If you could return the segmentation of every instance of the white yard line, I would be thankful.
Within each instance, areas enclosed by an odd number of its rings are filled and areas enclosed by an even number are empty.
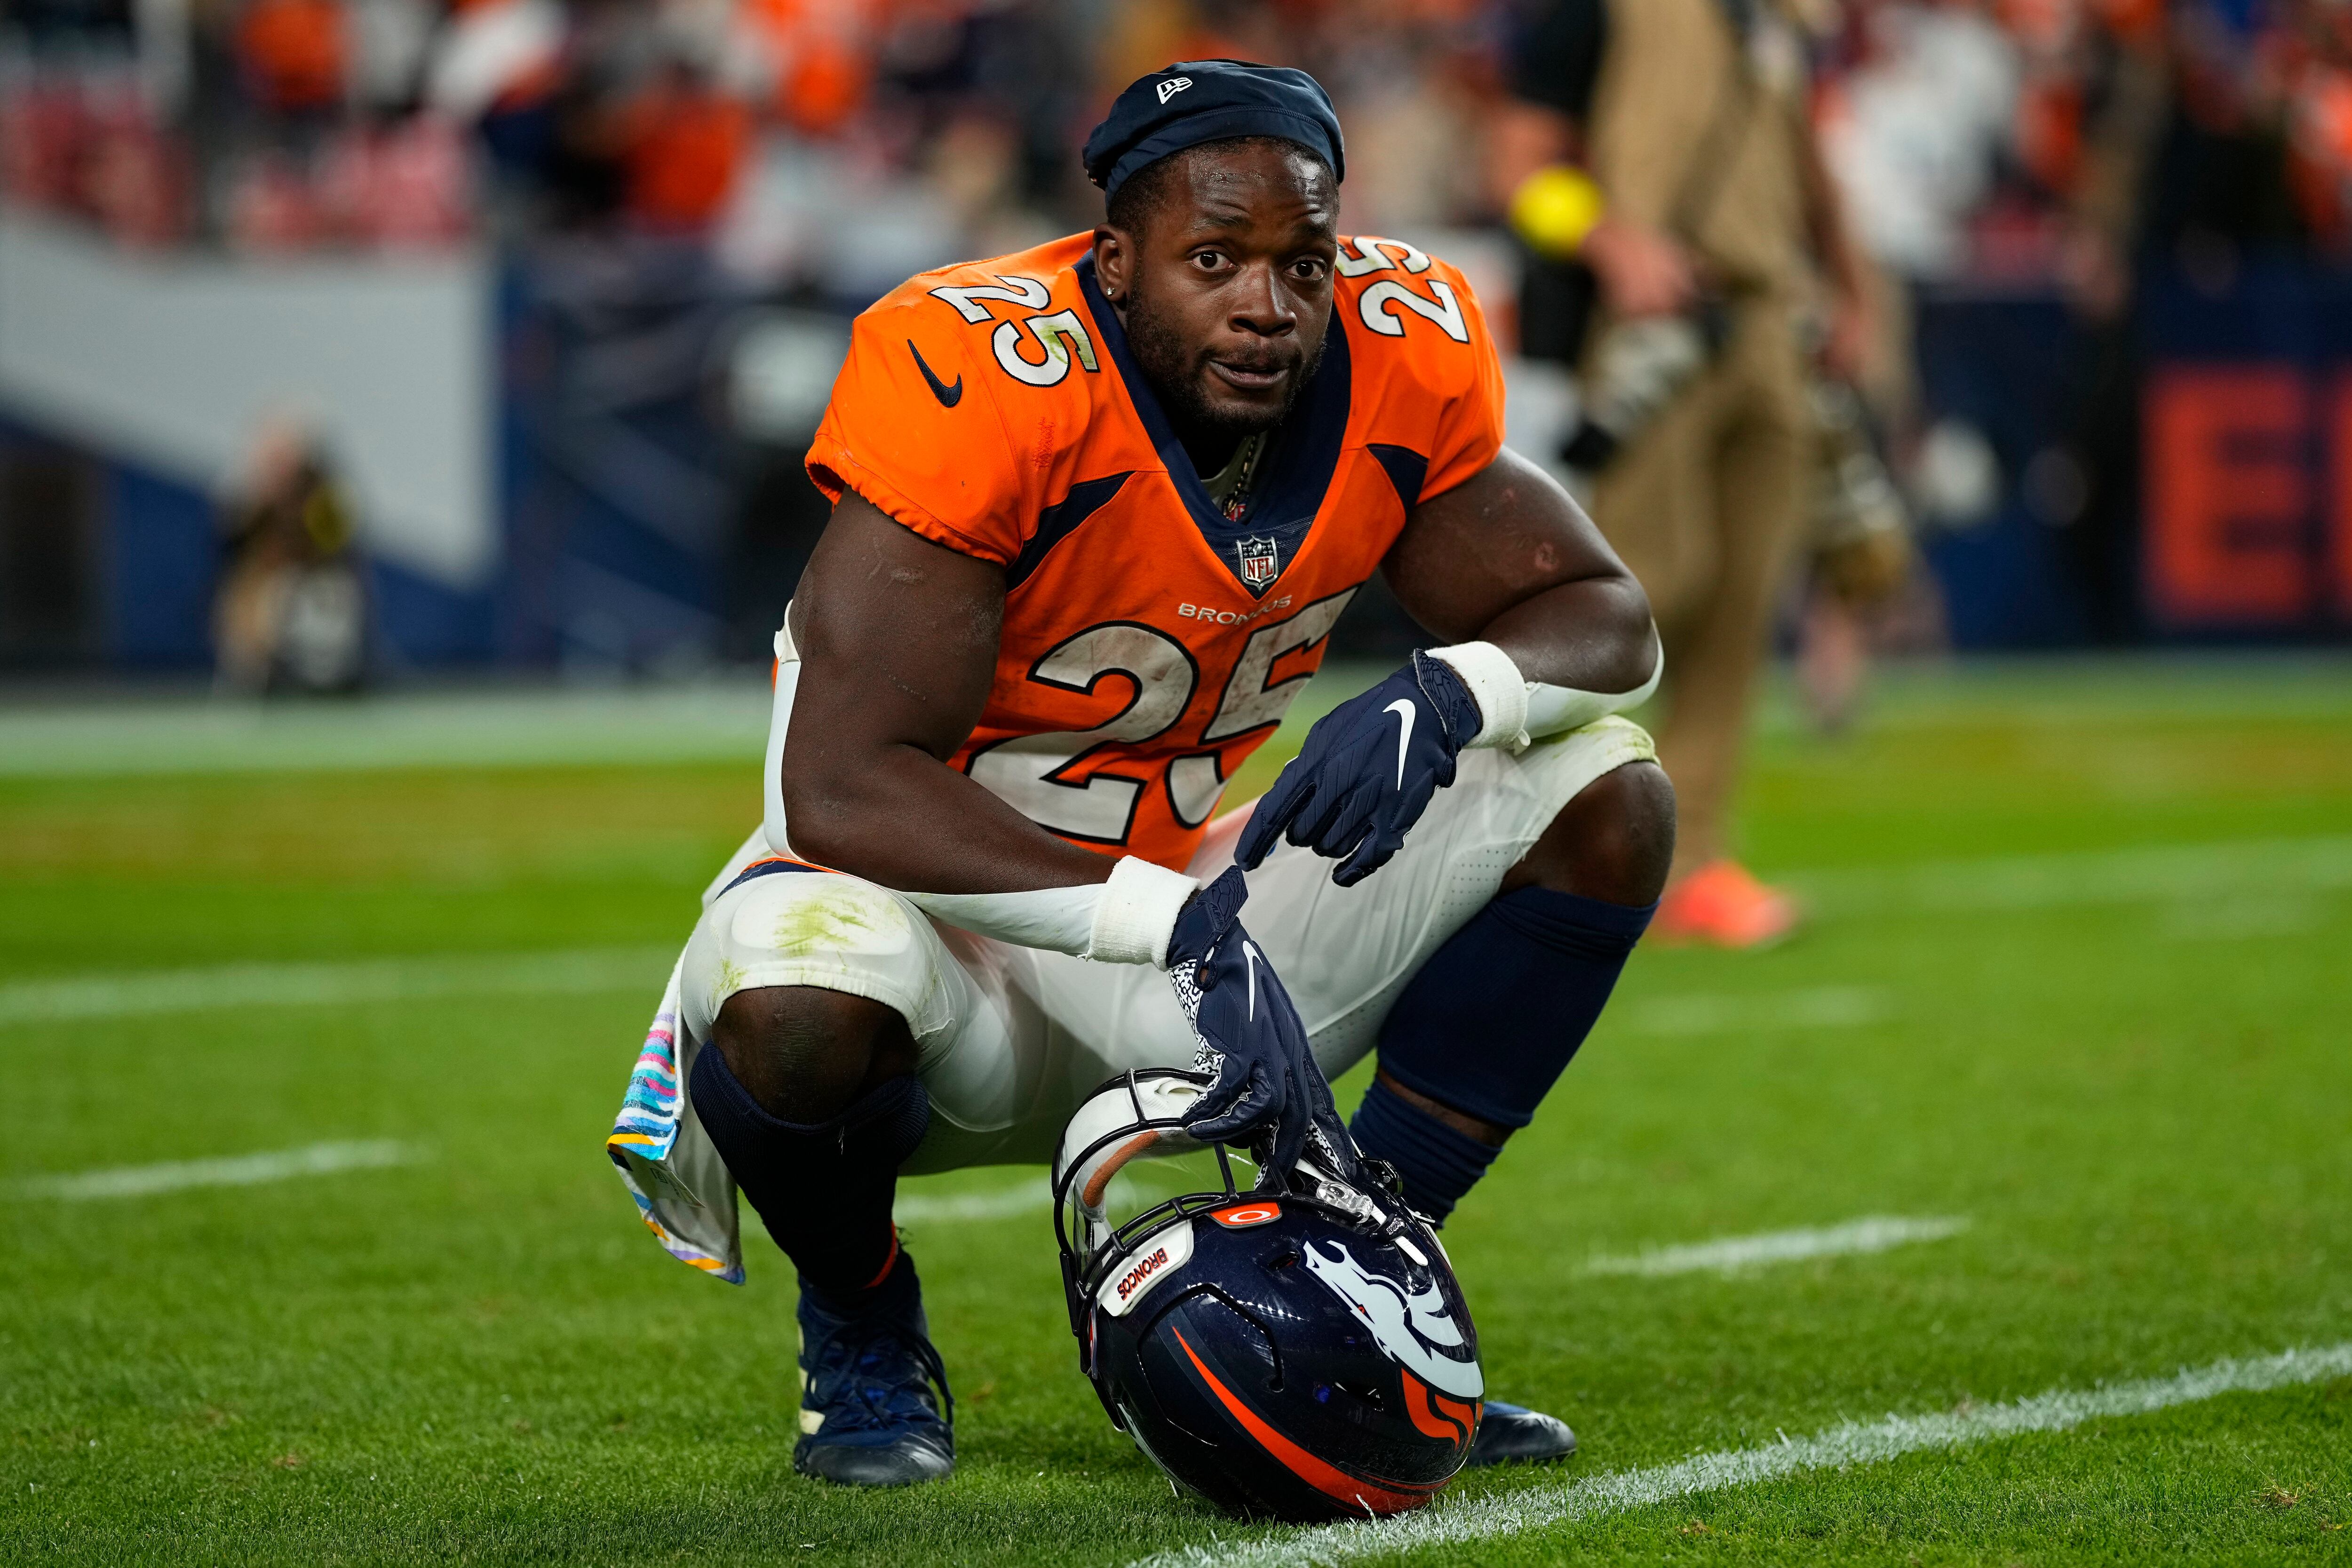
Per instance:
[[[1049,1212],[1053,1203],[1050,1183],[1043,1177],[1019,1186],[969,1193],[902,1192],[894,1204],[893,1219],[900,1224],[916,1223],[997,1220]],[[1139,1211],[1145,1202],[1157,1202],[1181,1192],[1199,1190],[1201,1184],[1187,1180],[1171,1184],[1169,1173],[1129,1167],[1129,1172],[1114,1179],[1106,1195],[1106,1205],[1117,1215]],[[1148,1192],[1137,1184],[1140,1181],[1153,1188]]]
[[[632,947],[501,955],[467,955],[368,960],[341,963],[237,964],[197,969],[140,971],[0,984],[0,1026],[155,1015],[237,1007],[393,1002],[453,996],[636,991],[656,999],[676,949]]]
[[[892,1218],[899,1224],[916,1223],[994,1220],[1051,1210],[1052,1199],[1049,1185],[1041,1180],[1015,1188],[961,1194],[917,1194],[900,1196],[894,1205]]]
[[[2352,888],[2352,836],[2323,836],[1921,863],[1906,866],[1792,873],[1788,879],[1822,914],[1842,917],[1893,912],[1973,913],[2155,901],[2185,901],[2279,889],[2333,890]]]
[[[174,970],[142,970],[0,984],[0,1025],[143,1016],[240,1007],[390,1002],[452,996],[656,990],[676,952],[669,947],[583,949],[515,954],[447,954],[322,963],[247,963]],[[1655,998],[1628,1006],[1620,1027],[1637,1033],[1673,1036],[1749,1030],[1850,1026],[1882,1021],[1896,1011],[1886,992],[1872,986],[1827,986],[1777,992]]]
[[[122,775],[288,770],[727,760],[757,763],[772,706],[764,670],[682,682],[608,687],[515,684],[442,690],[393,690],[349,703],[256,703],[185,694],[95,701],[0,705],[0,776]],[[2020,679],[2019,668],[1991,665],[1895,680],[1906,695],[1874,705],[1867,724],[1875,732],[1930,731],[1987,723],[2071,735],[2084,727],[2155,720],[2336,717],[2346,710],[2342,659],[2229,667],[2193,661],[2150,683],[2142,665],[2060,666]],[[1328,661],[1286,717],[1285,740],[1295,740],[1311,720],[1386,675],[1382,664]],[[1764,716],[1768,728],[1794,729],[1794,714],[1777,703]]]
[[[1674,1463],[1493,1495],[1454,1505],[1441,1501],[1423,1510],[1387,1521],[1293,1530],[1249,1542],[1173,1551],[1140,1561],[1151,1568],[1303,1568],[1430,1546],[1501,1538],[1820,1470],[1890,1461],[1910,1454],[1955,1448],[2032,1433],[2063,1431],[2093,1420],[2133,1416],[2228,1394],[2302,1385],[2352,1374],[2352,1342],[2244,1360],[2227,1360],[2166,1377],[2047,1393],[2015,1402],[1955,1412],[1848,1422],[1812,1436],[1740,1450],[1706,1453]]]
[[[570,950],[520,954],[447,954],[327,963],[247,964],[80,975],[0,984],[0,1025],[145,1016],[232,1007],[400,1001],[446,996],[632,991],[656,988],[675,952],[674,947]],[[2138,901],[2173,901],[2189,912],[2220,907],[2210,900],[2282,889],[2323,891],[2352,888],[2352,837],[2328,837],[1794,874],[1789,879],[1830,918],[1894,912],[1964,912]],[[1882,1021],[1897,1009],[1879,987],[1840,985],[1752,994],[1664,997],[1633,1005],[1612,1016],[1617,1028],[1670,1037],[1748,1030],[1853,1026]]]
[[[653,762],[740,761],[757,764],[772,706],[764,671],[758,678],[604,689],[512,687],[458,692],[391,693],[351,703],[287,704],[175,699],[0,709],[0,776],[134,775],[424,767],[468,767]]]
[[[1743,994],[1665,996],[1628,1004],[1616,1027],[1635,1034],[1680,1036],[1780,1029],[1857,1026],[1880,1022],[1896,1011],[1888,993],[1874,987],[1825,986]]]
[[[2158,921],[2155,933],[2160,940],[2177,942],[2258,941],[2297,934],[2318,926],[2329,914],[2325,900],[2305,890],[2276,890],[2266,893],[2247,891],[2177,903]]]
[[[239,1156],[132,1166],[33,1178],[24,1189],[33,1197],[55,1201],[82,1201],[134,1197],[195,1188],[249,1185],[352,1170],[382,1168],[412,1163],[422,1157],[422,1150],[394,1141],[321,1142],[301,1148]]]
[[[472,690],[389,692],[350,703],[282,704],[182,697],[66,704],[0,705],[0,777],[136,776],[236,773],[709,762],[759,763],[772,711],[768,672],[679,684],[649,684],[606,689],[509,685]],[[1285,740],[1295,745],[1313,719],[1382,677],[1378,667],[1332,664],[1286,715]]]
[[[1655,1276],[1709,1271],[1730,1274],[1767,1265],[1825,1257],[1876,1253],[1908,1245],[1942,1239],[1967,1229],[1970,1222],[1965,1217],[1865,1216],[1831,1227],[1804,1228],[1720,1238],[1704,1243],[1650,1248],[1633,1254],[1596,1256],[1586,1265],[1585,1272],[1593,1274]]]

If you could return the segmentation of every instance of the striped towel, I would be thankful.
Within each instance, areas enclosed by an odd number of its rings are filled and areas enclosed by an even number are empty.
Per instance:
[[[672,973],[629,1080],[621,1111],[604,1146],[646,1224],[667,1251],[682,1261],[735,1285],[744,1281],[734,1182],[696,1120],[684,1085],[698,1047],[679,1026],[682,959]]]

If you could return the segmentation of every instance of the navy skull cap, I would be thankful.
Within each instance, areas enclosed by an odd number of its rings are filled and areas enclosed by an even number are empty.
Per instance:
[[[1091,132],[1082,154],[1087,175],[1110,196],[1135,173],[1163,157],[1212,140],[1261,136],[1288,139],[1323,158],[1338,179],[1344,176],[1341,129],[1322,86],[1303,70],[1225,59],[1177,62],[1137,79],[1119,95],[1108,117]]]

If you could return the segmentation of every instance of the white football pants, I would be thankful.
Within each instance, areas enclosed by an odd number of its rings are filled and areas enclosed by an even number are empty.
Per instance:
[[[760,986],[814,986],[870,998],[908,1020],[932,1107],[930,1131],[905,1169],[914,1174],[981,1164],[1048,1162],[1070,1114],[1105,1079],[1133,1068],[1192,1066],[1195,1041],[1163,972],[1027,949],[935,923],[896,892],[839,873],[775,873],[725,891],[743,867],[773,853],[763,832],[755,832],[705,893],[706,907],[685,952],[680,977],[681,1062],[688,1061],[729,995]],[[1496,895],[1502,879],[1568,802],[1607,772],[1655,755],[1648,734],[1615,717],[1536,742],[1517,757],[1486,748],[1464,753],[1454,784],[1440,791],[1390,863],[1351,889],[1331,882],[1333,862],[1285,843],[1248,879],[1250,897],[1240,918],[1293,996],[1325,1074],[1335,1079],[1370,1051],[1391,1005],[1427,957]],[[1225,869],[1249,811],[1243,807],[1214,821],[1189,871],[1206,881]]]

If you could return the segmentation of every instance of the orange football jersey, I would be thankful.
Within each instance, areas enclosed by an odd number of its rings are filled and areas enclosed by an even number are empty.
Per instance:
[[[1411,506],[1473,477],[1495,457],[1503,437],[1503,385],[1496,354],[1478,306],[1458,271],[1408,245],[1365,236],[1341,243],[1331,325],[1321,366],[1262,456],[1241,517],[1230,520],[1212,500],[1130,357],[1122,326],[1094,281],[1089,237],[1081,234],[1016,255],[919,274],[859,317],[807,470],[832,500],[851,489],[926,539],[1004,566],[1007,594],[997,670],[983,715],[951,763],[1042,826],[1075,843],[1183,868],[1239,764],[1269,736],[1322,658],[1332,625],[1400,533]]]

